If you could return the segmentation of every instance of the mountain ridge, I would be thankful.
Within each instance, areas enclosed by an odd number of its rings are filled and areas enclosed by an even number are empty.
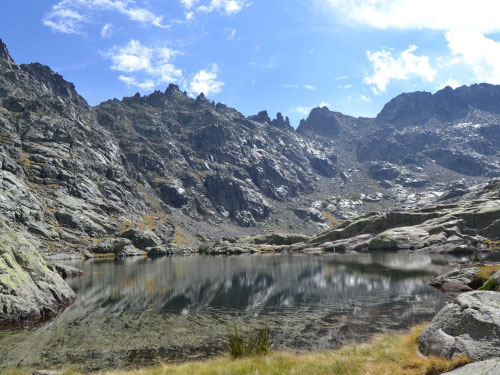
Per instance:
[[[76,91],[74,85],[41,64],[16,65],[0,41],[0,117],[3,194],[0,200],[0,212],[36,243],[45,256],[94,255],[105,252],[123,256],[147,253],[161,254],[188,251],[199,244],[225,237],[260,233],[266,230],[314,234],[339,221],[351,219],[373,210],[404,209],[435,202],[449,187],[458,191],[498,175],[500,150],[494,142],[500,136],[499,117],[493,99],[500,88],[481,85],[473,86],[472,91],[485,90],[487,98],[470,100],[465,115],[458,120],[432,116],[417,120],[424,123],[417,126],[405,100],[392,99],[376,118],[356,118],[318,106],[295,130],[280,112],[272,120],[266,110],[248,117],[224,104],[211,102],[202,94],[193,99],[174,85],[147,95],[110,99],[92,108]],[[445,89],[448,96],[469,97],[462,87],[455,96]],[[421,96],[433,98],[436,94],[412,94],[403,97]],[[397,121],[382,120],[389,112]],[[431,103],[426,113],[431,113],[437,105]],[[408,112],[408,118],[396,114]]]

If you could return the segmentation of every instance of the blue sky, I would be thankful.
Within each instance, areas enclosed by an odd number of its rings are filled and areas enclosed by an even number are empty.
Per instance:
[[[171,81],[195,97],[202,90],[208,98],[225,103],[250,116],[265,108],[273,115],[279,111],[290,118],[295,127],[313,106],[326,105],[333,110],[356,116],[375,116],[388,100],[402,92],[424,90],[433,92],[447,85],[454,86],[479,82],[500,83],[500,20],[500,0],[311,0],[37,0],[17,0],[2,2],[0,35],[17,63],[42,62],[71,81],[90,104],[95,105],[104,100],[165,89]]]

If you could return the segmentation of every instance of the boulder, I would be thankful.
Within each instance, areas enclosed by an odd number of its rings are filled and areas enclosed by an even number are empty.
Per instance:
[[[456,269],[444,274],[437,277],[428,284],[431,286],[440,289],[446,293],[453,295],[456,295],[464,292],[468,292],[473,290],[478,285],[474,285],[475,276],[479,271],[479,269],[475,267],[461,267],[463,268]]]
[[[450,359],[457,355],[465,354],[473,361],[480,361],[500,356],[500,293],[488,291],[472,291],[458,296],[455,300],[444,307],[424,330],[418,338],[419,347],[423,354],[437,356]]]
[[[500,359],[496,358],[497,359],[493,359],[472,363],[443,374],[441,375],[496,375],[500,374]]]
[[[132,244],[139,249],[144,250],[149,247],[155,247],[161,245],[161,240],[152,231],[146,230],[133,229],[129,229],[121,234],[124,238],[131,240]]]
[[[62,307],[72,302],[75,298],[75,294],[71,289],[57,273],[50,270],[41,256],[29,242],[20,235],[7,228],[5,223],[0,222],[0,325],[17,321],[36,320],[53,315]]]

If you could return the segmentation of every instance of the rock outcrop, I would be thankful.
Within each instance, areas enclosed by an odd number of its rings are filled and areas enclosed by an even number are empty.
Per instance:
[[[47,318],[55,314],[63,307],[71,303],[75,298],[75,294],[71,289],[57,273],[50,270],[40,255],[30,243],[19,234],[9,229],[4,221],[0,221],[0,327],[6,325],[34,321]]]
[[[432,354],[445,358],[451,358],[456,355],[466,354],[473,362],[500,357],[500,293],[485,291],[474,291],[462,294],[442,309],[420,335],[418,340],[421,351],[426,355]]]

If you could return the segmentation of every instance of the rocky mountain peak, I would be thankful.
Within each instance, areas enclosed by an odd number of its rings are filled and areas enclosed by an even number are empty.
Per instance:
[[[14,62],[10,55],[6,45],[5,45],[1,39],[0,40],[0,60],[5,60],[9,63],[11,64],[14,63]]]
[[[267,110],[262,110],[264,111],[261,111],[256,115],[249,116],[248,119],[254,121],[261,123],[271,123],[271,120],[268,114]]]
[[[211,105],[212,103],[207,99],[203,93],[200,93],[196,99],[195,102],[198,104],[207,104]]]
[[[448,86],[438,91],[434,94],[427,92],[420,92],[404,93],[394,98],[385,105],[382,110],[377,116],[376,121],[379,124],[391,124],[399,128],[409,126],[423,125],[433,118],[443,123],[447,123],[464,118],[474,110],[478,110],[496,114],[500,114],[500,86],[483,83],[469,86],[464,86],[454,89]]]
[[[311,133],[328,137],[333,137],[339,134],[340,129],[340,125],[336,117],[335,118],[335,113],[330,111],[326,106],[320,107],[313,108],[306,120],[301,120],[297,132],[302,134]]]
[[[279,128],[288,129],[293,129],[291,125],[288,117],[287,116],[285,120],[280,112],[277,113],[277,118],[271,121],[271,125],[272,125]]]

